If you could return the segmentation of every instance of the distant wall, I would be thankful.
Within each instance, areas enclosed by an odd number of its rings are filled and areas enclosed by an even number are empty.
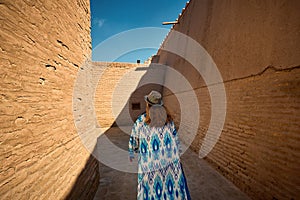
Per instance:
[[[218,1],[206,0],[191,0],[179,18],[179,24],[173,25],[173,30],[181,32],[191,37],[203,46],[214,60],[223,78],[227,97],[227,113],[224,128],[218,143],[206,158],[216,169],[254,199],[295,199],[300,196],[299,182],[300,151],[299,119],[300,113],[300,25],[300,2],[295,0],[287,1],[256,1],[222,0]],[[177,70],[189,80],[198,98],[200,107],[200,124],[197,135],[191,146],[194,151],[198,152],[203,142],[211,118],[211,101],[207,86],[197,71],[186,61],[180,57],[160,49],[157,56],[159,63],[171,66]],[[178,106],[175,102],[175,95],[165,90],[164,97],[166,105],[172,112],[177,122],[179,117]],[[188,45],[177,48],[188,48]],[[169,41],[175,43],[179,41]]]
[[[99,79],[94,97],[95,108],[98,124],[101,128],[105,128],[117,125],[122,126],[132,126],[134,122],[141,113],[145,112],[145,103],[144,96],[152,90],[162,91],[162,86],[154,83],[162,82],[164,74],[160,73],[160,70],[149,65],[129,63],[116,63],[92,62],[94,69],[103,68],[102,72]],[[155,84],[147,83],[149,80]]]
[[[115,93],[115,90],[118,85],[120,85],[121,78],[131,71],[138,67],[138,64],[130,63],[108,63],[94,62],[93,64],[95,68],[99,67],[103,67],[103,71],[97,85],[95,96],[95,107],[98,124],[101,128],[108,127],[112,126],[119,113],[119,112],[115,113],[113,109],[113,102],[120,102],[115,105],[114,110],[122,110],[130,96],[131,92],[133,92],[140,77],[139,74],[123,82],[123,85],[125,82],[125,86],[123,86],[119,93]]]
[[[83,198],[92,198],[97,188],[99,178],[97,162],[83,146],[74,126],[72,107],[72,96],[74,82],[79,68],[86,59],[90,59],[91,49],[90,26],[90,5],[88,0],[14,1],[5,0],[0,2],[0,64],[1,68],[0,75],[1,79],[0,86],[0,178],[0,199],[62,199],[66,197],[78,199]],[[74,190],[75,186],[80,189]]]

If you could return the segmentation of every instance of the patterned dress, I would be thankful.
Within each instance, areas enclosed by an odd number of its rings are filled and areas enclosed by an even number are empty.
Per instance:
[[[189,200],[190,198],[185,176],[180,161],[180,145],[175,126],[173,122],[168,123],[162,127],[150,127],[145,122],[145,113],[138,118],[133,126],[129,142],[129,156],[134,159],[134,153],[138,153],[138,187],[137,200]]]

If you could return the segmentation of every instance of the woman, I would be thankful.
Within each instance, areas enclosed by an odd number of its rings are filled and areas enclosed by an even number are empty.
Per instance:
[[[129,158],[131,162],[134,157],[134,153],[138,153],[138,190],[137,199],[147,199],[151,200],[164,199],[173,200],[178,199],[185,200],[190,198],[185,176],[180,161],[180,155],[181,151],[178,137],[174,123],[171,117],[163,105],[160,92],[155,91],[151,91],[149,95],[145,96],[146,106],[146,113],[140,115],[133,126],[129,142]]]

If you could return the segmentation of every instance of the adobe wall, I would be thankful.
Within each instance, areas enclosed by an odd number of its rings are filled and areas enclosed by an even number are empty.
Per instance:
[[[114,112],[113,107],[113,101],[121,101],[117,104],[115,106],[119,107],[119,111],[125,106],[130,94],[136,87],[134,79],[139,80],[140,76],[134,77],[130,79],[126,80],[127,83],[119,93],[115,92],[116,88],[120,83],[123,76],[138,67],[138,64],[130,63],[108,63],[94,62],[93,64],[96,68],[103,67],[103,71],[100,76],[97,86],[95,96],[95,108],[98,124],[102,128],[111,127],[115,121],[118,116],[120,112]]]
[[[92,199],[97,189],[99,178],[97,162],[85,148],[77,134],[73,119],[72,106],[72,100],[73,88],[79,67],[83,64],[86,59],[90,59],[91,49],[90,26],[90,2],[86,0],[16,1],[5,0],[0,2],[0,49],[1,53],[0,62],[1,70],[0,75],[1,79],[0,86],[0,131],[0,199],[62,199],[66,198],[73,199]]]
[[[98,127],[107,128],[117,125],[122,126],[132,126],[134,122],[141,113],[145,112],[146,106],[144,96],[152,90],[157,90],[161,92],[162,88],[160,84],[154,84],[162,82],[164,78],[164,74],[158,68],[151,65],[130,63],[120,63],[116,62],[112,63],[98,62],[93,62],[92,65],[94,69],[100,69],[101,73],[97,72],[92,76],[96,77],[100,77],[96,87],[94,98],[94,104]],[[155,83],[149,83],[147,82],[150,80]]]
[[[299,123],[300,109],[300,44],[300,22],[300,1],[254,1],[222,0],[218,1],[206,0],[191,0],[179,18],[179,24],[174,25],[172,29],[188,35],[202,45],[214,60],[223,78],[227,97],[227,108],[225,124],[221,136],[216,145],[206,158],[216,169],[254,199],[295,199],[300,196],[299,181],[300,151]],[[158,53],[159,63],[168,65],[176,69],[188,79],[197,95],[200,107],[200,124],[197,135],[191,146],[194,151],[199,152],[211,118],[211,101],[208,89],[201,76],[192,65],[180,57],[160,49]],[[166,105],[172,112],[178,123],[180,114],[175,95],[165,90],[164,97]],[[175,40],[168,42],[179,43]],[[187,46],[177,48],[189,48]]]

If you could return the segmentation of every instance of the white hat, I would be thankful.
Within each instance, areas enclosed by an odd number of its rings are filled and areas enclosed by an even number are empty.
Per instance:
[[[149,94],[144,97],[146,102],[150,104],[151,105],[163,105],[162,96],[159,92],[152,90]]]

